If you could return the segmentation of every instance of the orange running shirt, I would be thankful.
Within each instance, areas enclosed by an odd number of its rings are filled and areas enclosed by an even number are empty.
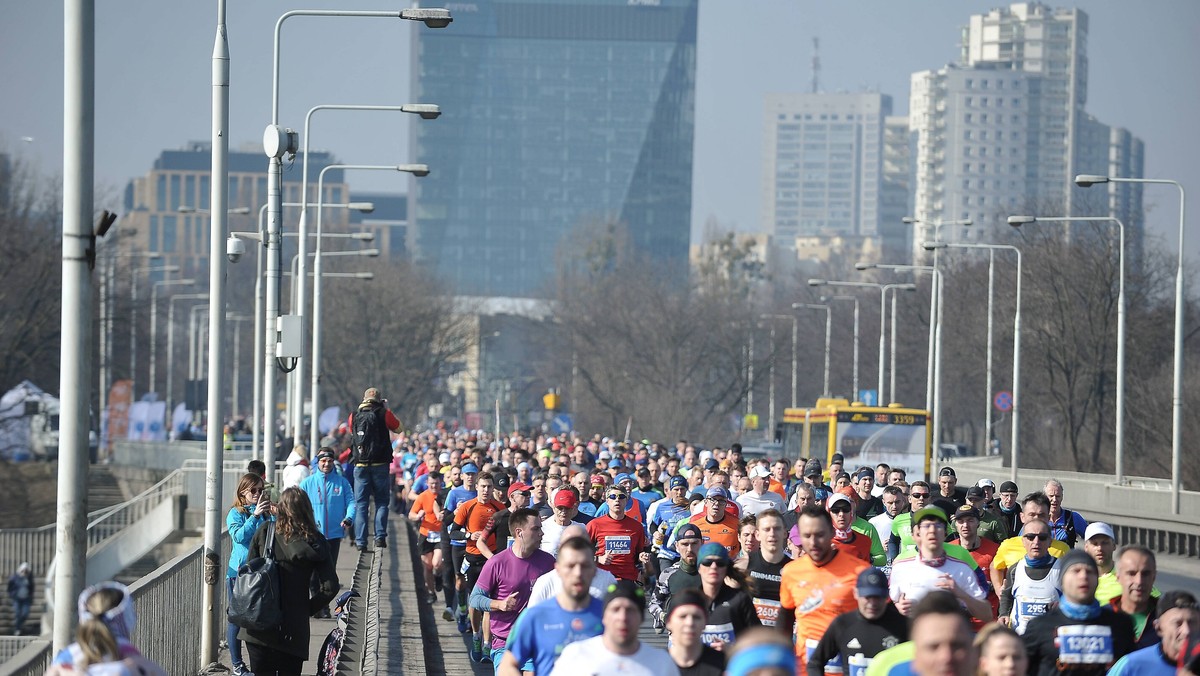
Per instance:
[[[834,618],[843,613],[858,609],[853,593],[859,573],[871,565],[843,551],[837,553],[824,565],[817,567],[808,556],[802,556],[783,567],[781,578],[780,599],[782,608],[795,610],[797,663],[803,673],[808,654],[812,652]]]
[[[485,503],[480,503],[478,499],[474,499],[459,505],[456,511],[454,520],[456,524],[464,528],[468,534],[485,530],[487,525],[495,513],[504,509],[504,505],[491,499]],[[466,544],[466,554],[482,555],[475,540],[468,537]],[[490,533],[486,540],[489,549],[496,552],[495,533]]]
[[[871,551],[872,543],[870,537],[852,530],[850,532],[851,541],[842,541],[835,538],[832,545],[836,549],[844,551],[869,564],[872,562]]]
[[[712,523],[708,521],[704,512],[694,515],[689,519],[689,523],[696,525],[702,533],[702,543],[716,542],[726,547],[731,559],[736,559],[740,551],[740,543],[738,539],[738,527],[739,521],[738,517],[726,511],[721,521],[716,523]]]
[[[431,531],[436,532],[441,530],[442,524],[440,520],[436,518],[434,503],[437,497],[435,493],[432,489],[427,489],[418,495],[410,511],[410,517],[415,517],[418,512],[424,510],[424,514],[420,526],[419,531],[422,536],[427,536]]]

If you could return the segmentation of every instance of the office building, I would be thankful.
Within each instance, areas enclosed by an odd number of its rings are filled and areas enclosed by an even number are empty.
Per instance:
[[[548,294],[565,238],[614,220],[626,226],[636,252],[685,276],[690,235],[693,125],[698,0],[578,0],[570,2],[476,0],[449,4],[455,22],[444,31],[417,30],[412,64],[415,100],[439,104],[444,114],[434,123],[413,125],[415,161],[429,164],[432,173],[413,187],[409,217],[415,232],[415,256],[463,295],[525,297]]]

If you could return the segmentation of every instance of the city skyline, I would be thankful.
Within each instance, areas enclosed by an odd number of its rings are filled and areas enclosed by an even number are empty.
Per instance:
[[[843,3],[758,1],[752,13],[733,0],[709,0],[701,5],[698,33],[695,142],[691,228],[693,244],[709,219],[746,232],[765,231],[761,200],[763,130],[759,124],[767,93],[807,92],[811,80],[812,36],[821,38],[821,89],[828,92],[873,90],[893,97],[895,114],[907,114],[910,74],[940,68],[958,61],[960,32],[972,15],[989,11],[996,3],[932,1],[913,6],[881,4],[868,14]],[[110,197],[116,205],[126,182],[143,173],[161,151],[208,138],[210,102],[209,70],[215,8],[204,2],[169,7],[144,0],[127,4],[122,15],[105,6],[97,7],[96,154],[98,198]],[[1190,37],[1200,22],[1200,4],[1163,0],[1132,5],[1089,1],[1048,5],[1081,8],[1090,15],[1088,112],[1112,126],[1123,127],[1146,141],[1146,177],[1175,179],[1193,187],[1200,184],[1200,169],[1189,159],[1200,152],[1200,137],[1191,121],[1200,105],[1200,90],[1187,72],[1200,53]],[[408,103],[409,30],[390,21],[297,19],[285,25],[281,77],[281,121],[298,129],[309,106],[327,103]],[[52,175],[61,172],[62,6],[54,3],[16,3],[1,30],[0,82],[10,94],[0,105],[0,148]],[[229,26],[232,60],[230,147],[254,146],[268,120],[272,27],[290,3],[263,2],[230,9]],[[326,122],[316,145],[349,162],[409,161],[407,121],[347,113]],[[1145,194],[1147,233],[1173,249],[1179,208],[1174,192],[1152,187]],[[355,189],[401,191],[404,187],[377,177],[355,178]],[[1195,255],[1200,216],[1194,209],[1189,220],[1189,253]],[[362,8],[386,7],[382,2],[364,2]]]

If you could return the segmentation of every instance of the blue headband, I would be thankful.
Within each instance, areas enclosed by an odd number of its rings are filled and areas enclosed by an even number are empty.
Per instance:
[[[755,670],[765,668],[779,668],[794,676],[796,672],[795,656],[790,648],[774,644],[760,644],[739,652],[730,661],[726,670],[726,676],[745,676]]]

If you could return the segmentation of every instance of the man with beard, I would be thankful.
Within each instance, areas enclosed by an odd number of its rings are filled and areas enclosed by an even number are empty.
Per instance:
[[[648,608],[656,630],[661,632],[665,625],[666,611],[669,607],[670,601],[676,593],[687,588],[699,588],[701,584],[697,563],[698,552],[703,542],[699,528],[692,524],[684,523],[674,536],[675,546],[680,555],[679,560],[664,569],[659,576],[651,597]]]

